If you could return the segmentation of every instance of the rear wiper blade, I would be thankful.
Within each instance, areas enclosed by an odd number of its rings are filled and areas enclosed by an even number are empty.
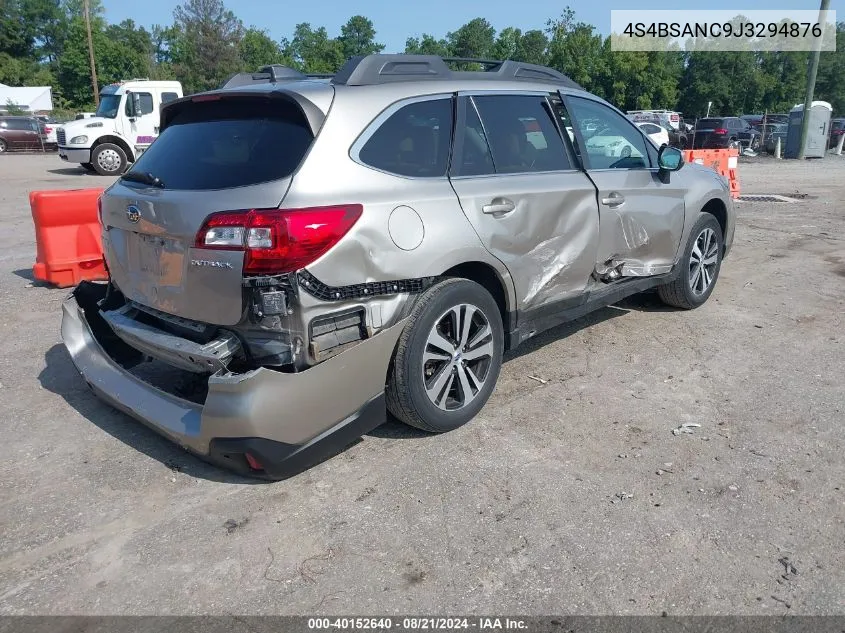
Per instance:
[[[124,173],[121,177],[121,179],[146,184],[160,188],[165,188],[165,185],[161,179],[148,172],[141,172],[132,171]]]

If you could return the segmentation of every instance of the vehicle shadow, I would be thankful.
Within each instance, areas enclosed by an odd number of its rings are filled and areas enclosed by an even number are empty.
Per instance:
[[[66,167],[62,168],[48,169],[47,172],[57,175],[77,175],[92,176],[96,176],[96,174],[93,174],[81,167]]]
[[[57,343],[45,353],[45,367],[38,377],[42,387],[60,396],[85,418],[116,439],[160,462],[168,467],[193,477],[222,483],[247,484],[271,483],[264,480],[244,477],[204,462],[121,412],[100,401],[88,388],[74,366],[64,346]],[[533,352],[552,342],[564,339],[582,330],[634,311],[671,311],[675,309],[663,305],[655,293],[642,293],[628,298],[618,304],[594,312],[546,331],[520,345],[517,349],[506,353],[503,359],[504,364]],[[386,422],[363,436],[387,439],[422,439],[435,435],[409,426],[388,414]],[[362,440],[358,441],[308,466],[307,470],[345,451]],[[31,271],[24,269],[14,273],[25,278],[31,278]]]
[[[270,483],[264,480],[245,477],[205,462],[187,452],[130,417],[96,398],[77,371],[65,347],[61,344],[56,344],[45,353],[45,367],[37,377],[43,388],[60,396],[82,416],[113,437],[136,450],[158,461],[170,469],[194,477],[211,481],[244,485]]]
[[[503,360],[503,367],[511,361],[536,351],[552,342],[564,339],[582,330],[633,311],[648,311],[659,309],[659,298],[649,299],[636,295],[616,305],[601,309],[550,329],[523,343],[516,349],[505,353]],[[433,434],[405,425],[388,413],[388,419],[386,423],[367,434],[374,437],[389,439],[415,439],[432,437]]]
[[[676,312],[680,309],[668,305],[662,302],[658,295],[657,290],[654,289],[633,295],[616,304],[617,306],[631,311],[646,312]]]

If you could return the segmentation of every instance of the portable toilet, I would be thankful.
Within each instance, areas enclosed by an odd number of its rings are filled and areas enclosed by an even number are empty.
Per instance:
[[[810,120],[804,150],[805,158],[819,158],[824,156],[826,152],[832,111],[832,107],[830,103],[823,101],[813,101],[809,112]],[[785,158],[797,158],[799,153],[801,129],[804,113],[804,104],[796,104],[789,113],[789,117],[785,153]]]

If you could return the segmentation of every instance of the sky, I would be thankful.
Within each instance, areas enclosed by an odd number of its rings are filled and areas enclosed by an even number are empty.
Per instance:
[[[489,0],[485,2],[471,2],[456,0],[413,0],[409,1],[371,0],[315,0],[311,2],[286,2],[278,0],[224,0],[229,8],[234,10],[247,27],[256,26],[266,29],[274,39],[290,38],[296,24],[307,21],[314,27],[325,26],[331,37],[338,36],[341,27],[352,15],[360,14],[372,19],[377,32],[377,40],[386,45],[385,52],[403,52],[406,38],[428,33],[440,38],[476,17],[486,17],[498,31],[508,26],[524,29],[543,29],[547,19],[558,16],[567,4],[576,12],[576,20],[594,24],[603,35],[610,31],[610,10],[615,9],[737,9],[818,9],[819,0],[704,0],[687,4],[679,0]],[[116,23],[128,18],[145,27],[171,23],[173,10],[181,2],[177,0],[104,0],[107,21]],[[837,11],[837,20],[845,20],[845,0],[831,0],[830,9]]]

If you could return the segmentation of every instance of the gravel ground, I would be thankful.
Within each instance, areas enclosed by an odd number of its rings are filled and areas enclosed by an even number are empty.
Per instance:
[[[109,180],[84,174],[53,156],[0,156],[0,405],[4,412],[0,458],[0,614],[311,614],[315,613],[728,614],[842,614],[845,610],[845,429],[844,349],[845,255],[842,232],[845,194],[845,156],[801,163],[760,158],[740,163],[742,193],[806,194],[798,203],[739,203],[735,248],[707,305],[691,313],[668,310],[647,294],[542,335],[508,358],[491,402],[473,422],[454,433],[429,437],[390,421],[346,452],[288,481],[269,484],[242,479],[205,464],[92,397],[60,342],[60,303],[68,292],[32,283],[35,247],[27,194],[31,190],[103,186]],[[671,432],[685,421],[701,424],[690,435]]]

